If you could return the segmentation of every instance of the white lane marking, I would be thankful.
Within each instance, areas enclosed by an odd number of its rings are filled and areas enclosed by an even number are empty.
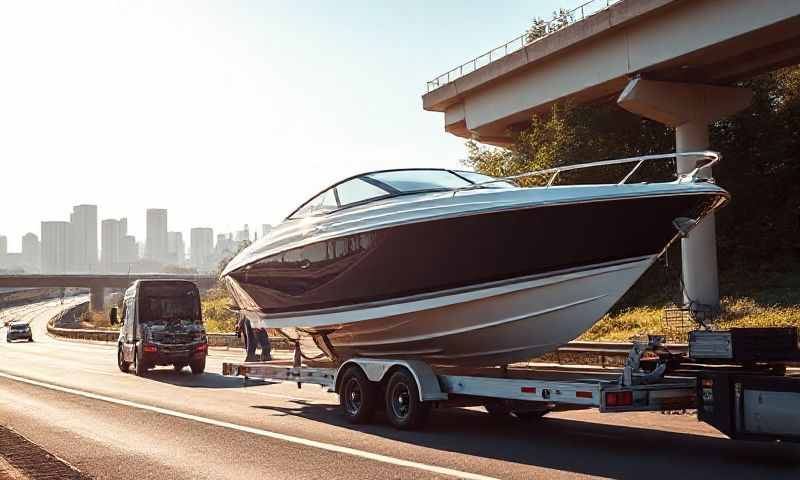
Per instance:
[[[200,423],[239,431],[283,441],[362,458],[375,461],[453,477],[474,480],[499,480],[492,477],[400,459],[356,449],[251,427],[194,415],[159,407],[139,403],[52,384],[0,372],[0,377],[61,392],[110,403],[171,416]]]

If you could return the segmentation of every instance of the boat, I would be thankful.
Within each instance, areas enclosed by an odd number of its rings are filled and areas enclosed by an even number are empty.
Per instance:
[[[635,157],[562,167],[501,178],[466,171],[422,168],[370,172],[345,179],[320,192],[289,215],[282,223],[234,257],[220,274],[236,306],[257,328],[272,328],[294,339],[312,341],[325,355],[338,362],[352,357],[421,359],[433,365],[481,366],[502,365],[538,357],[578,337],[598,321],[677,238],[687,235],[696,224],[728,200],[729,194],[701,173],[721,159],[719,153],[709,151]],[[642,164],[673,159],[688,155],[697,160],[697,168],[668,182],[630,182]],[[627,172],[619,182],[604,184],[555,184],[568,171],[595,167],[621,168]],[[521,188],[520,184],[540,177],[545,185]]]

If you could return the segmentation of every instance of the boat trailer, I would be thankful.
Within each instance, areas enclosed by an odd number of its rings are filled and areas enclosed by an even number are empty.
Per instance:
[[[663,336],[650,336],[646,341],[634,342],[623,369],[543,365],[532,367],[459,368],[433,367],[421,360],[353,358],[336,365],[313,366],[303,364],[297,353],[293,362],[223,363],[223,375],[242,376],[245,381],[289,382],[318,385],[338,394],[347,419],[354,423],[367,423],[379,405],[384,405],[389,422],[401,429],[419,428],[423,425],[430,409],[454,406],[484,406],[490,414],[515,416],[520,418],[539,417],[551,411],[596,408],[601,412],[662,411],[697,409],[697,419],[707,423],[733,439],[800,442],[800,377],[786,373],[785,362],[770,358],[769,352],[763,355],[769,362],[756,362],[752,351],[744,353],[745,349],[775,338],[763,336],[764,331],[781,329],[733,329],[761,331],[754,335],[746,332],[739,335],[743,340],[737,344],[728,332],[704,332],[690,336],[689,353],[672,354],[663,345]],[[782,359],[800,360],[800,349],[796,354],[782,355]],[[793,345],[797,349],[796,330]],[[747,359],[738,359],[734,352]]]

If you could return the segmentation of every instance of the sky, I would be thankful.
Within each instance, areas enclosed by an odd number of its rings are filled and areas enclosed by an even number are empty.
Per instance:
[[[218,233],[239,230],[245,223],[258,232],[262,223],[275,224],[312,195],[342,178],[365,171],[401,167],[458,167],[465,154],[464,140],[444,132],[443,113],[422,111],[421,98],[427,80],[523,33],[533,17],[549,17],[558,7],[574,7],[577,0],[499,1],[258,1],[88,0],[27,2],[0,0],[0,234],[8,237],[10,251],[19,251],[22,234],[39,233],[41,220],[68,220],[73,204],[98,204],[99,219],[128,217],[130,233],[144,241],[146,208],[167,208],[170,231],[182,231],[188,246],[190,227],[211,226]]]

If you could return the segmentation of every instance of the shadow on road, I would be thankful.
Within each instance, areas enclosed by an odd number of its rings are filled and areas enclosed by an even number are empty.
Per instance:
[[[464,409],[445,409],[433,411],[424,431],[409,432],[392,429],[379,414],[372,425],[352,425],[346,422],[335,405],[299,404],[291,408],[253,405],[256,410],[273,412],[275,416],[291,415],[393,440],[450,452],[589,475],[626,479],[657,478],[751,478],[800,478],[800,449],[797,445],[736,442],[728,439],[626,426],[607,425],[576,420],[553,418],[523,421],[512,418],[496,418],[482,412]]]
[[[146,375],[142,379],[171,384],[178,386],[193,388],[226,389],[241,388],[245,388],[243,379],[239,377],[234,377],[224,376],[220,374],[207,372],[199,375],[193,375],[187,367],[180,372],[176,372],[170,368],[159,368],[148,371]],[[267,384],[259,382],[251,385],[262,385]]]

